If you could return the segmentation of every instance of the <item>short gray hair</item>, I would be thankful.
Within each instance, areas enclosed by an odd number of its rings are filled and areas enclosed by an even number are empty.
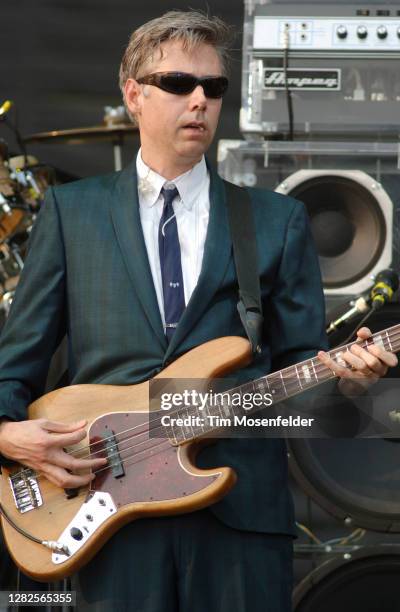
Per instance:
[[[170,40],[180,40],[184,50],[190,51],[199,44],[208,44],[214,47],[220,59],[223,73],[227,74],[229,67],[230,56],[229,52],[233,37],[233,28],[217,17],[210,17],[199,11],[175,11],[167,11],[167,13],[144,24],[132,33],[129,42],[122,59],[119,72],[119,84],[125,103],[124,86],[129,78],[136,79],[143,75],[141,71],[144,65],[153,58],[155,53],[161,49],[161,44]],[[131,114],[127,109],[129,116],[134,120]]]

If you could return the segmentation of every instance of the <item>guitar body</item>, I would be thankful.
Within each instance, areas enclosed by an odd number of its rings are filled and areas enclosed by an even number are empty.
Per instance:
[[[88,420],[87,438],[68,451],[81,451],[82,456],[87,453],[84,449],[90,444],[92,453],[105,445],[98,441],[117,434],[118,453],[113,453],[114,460],[113,467],[100,470],[90,485],[73,492],[67,492],[37,474],[28,475],[27,482],[20,482],[16,476],[25,467],[16,465],[9,469],[3,468],[0,483],[0,501],[12,521],[19,527],[40,540],[63,542],[68,548],[68,554],[55,552],[19,533],[5,518],[1,517],[5,540],[12,558],[24,573],[39,581],[51,581],[63,578],[76,571],[91,559],[101,547],[119,528],[136,518],[184,513],[201,509],[218,501],[229,491],[236,481],[235,473],[228,467],[219,467],[212,470],[199,470],[195,465],[195,458],[199,449],[210,441],[202,439],[174,446],[168,439],[149,437],[149,419],[158,414],[149,410],[149,381],[140,384],[122,387],[109,385],[76,385],[53,391],[29,406],[29,418],[45,418],[68,423],[84,418]],[[163,370],[156,378],[189,378],[210,379],[224,375],[249,363],[251,356],[249,344],[244,338],[228,337],[211,341],[194,349]],[[25,505],[28,498],[28,508],[23,511],[15,498],[16,490]],[[14,485],[9,481],[14,474]]]

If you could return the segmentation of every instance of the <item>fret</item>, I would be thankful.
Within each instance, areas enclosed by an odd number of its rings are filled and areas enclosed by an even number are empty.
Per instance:
[[[213,430],[213,426],[210,424],[212,423],[212,419],[207,418],[213,416],[214,416],[210,410],[211,406],[208,404],[207,404],[205,409],[206,415],[207,431],[211,431]]]
[[[230,407],[228,403],[225,406],[225,397],[226,396],[222,395],[221,400],[221,405],[226,417],[228,417],[232,414],[231,413]]]
[[[200,416],[201,420],[198,426],[201,430],[199,433],[200,433],[200,435],[205,432],[203,421],[204,421],[204,416],[202,412],[197,416]]]
[[[181,433],[183,441],[187,441],[188,437],[187,439],[186,434],[184,426],[179,426]]]
[[[373,340],[374,344],[375,344],[379,346],[383,346],[381,347],[385,348],[384,341],[383,343],[383,338],[381,334],[378,334],[373,336]]]
[[[312,367],[313,371],[316,381],[319,381],[317,373],[315,368],[314,359],[312,359],[310,360]]]
[[[254,383],[257,389],[260,393],[264,393],[265,391],[269,394],[270,390],[267,378],[265,377],[259,379]]]
[[[390,350],[393,352],[393,349],[392,344],[390,340],[390,337],[388,333],[388,330],[386,330],[386,336]]]
[[[286,396],[283,389],[282,384],[280,377],[280,373],[275,373],[267,376],[267,379],[271,394],[275,402],[282,398]]]
[[[172,426],[170,425],[164,425],[163,427],[167,437],[172,443],[173,445],[177,445],[178,443],[178,441],[175,435],[174,434],[174,430]],[[172,433],[172,436],[169,434]]]
[[[302,366],[302,370],[304,378],[305,383],[307,384],[312,383],[312,378],[310,370],[308,365],[307,363]]]
[[[298,371],[297,364],[295,365],[295,369],[297,377],[297,378],[299,382],[301,389],[303,389],[303,385],[302,385],[300,376]]]
[[[216,402],[216,406],[219,413],[219,415],[222,419],[224,416],[221,409],[220,403],[217,400]]]
[[[174,424],[173,426],[175,434],[175,436],[179,441],[183,439],[184,442],[186,439],[183,428],[181,426]],[[176,430],[177,427],[177,432]]]
[[[347,367],[347,364],[342,357],[343,351],[339,351],[335,353],[334,359],[338,365],[342,366],[343,367]]]
[[[230,406],[230,416],[241,416],[242,412],[241,413],[241,408],[240,404],[239,406],[232,404]]]
[[[288,394],[284,380],[282,372],[282,370],[280,370],[280,376],[282,381],[283,389],[285,393],[286,396],[288,396]]]
[[[194,437],[194,433],[193,430],[192,425],[184,425],[185,429],[188,435],[189,439]],[[189,410],[187,408],[186,411],[186,417],[190,420]],[[183,418],[185,418],[184,416]]]
[[[391,339],[391,344],[393,352],[397,353],[400,349],[400,341],[399,343],[400,337],[400,330],[399,332],[395,334],[390,334],[389,332],[389,335]]]

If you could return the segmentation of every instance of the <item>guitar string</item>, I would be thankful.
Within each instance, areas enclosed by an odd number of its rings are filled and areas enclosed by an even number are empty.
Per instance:
[[[137,456],[142,454],[149,450],[151,451],[154,448],[159,448],[158,452],[149,453],[152,455],[158,454],[166,450],[171,447],[169,440],[165,440],[164,442],[161,442],[149,448],[148,447],[130,455],[124,459],[124,466],[133,465],[142,461],[148,457],[146,456],[138,460]],[[113,466],[106,465],[93,473],[97,474]],[[391,352],[397,352],[400,348],[400,344],[398,348],[394,348],[394,342],[392,337],[391,340],[393,351]],[[141,444],[140,443],[127,448],[122,450],[122,452],[130,449]],[[324,369],[327,373],[332,371],[325,366],[323,366],[323,371]],[[133,460],[128,462],[128,459],[133,459]],[[289,367],[285,369],[290,369],[292,366]],[[169,445],[167,446],[164,449],[164,445]],[[400,337],[400,332],[398,333],[399,337]],[[368,343],[365,344],[368,345]]]
[[[296,379],[291,377],[292,378],[284,380],[284,385],[283,385],[286,389],[290,389],[289,393],[285,393],[285,397],[288,397],[295,390],[299,390],[298,384]],[[335,377],[332,373],[332,371],[321,363],[322,369],[318,370],[320,374],[323,370],[328,376],[325,381],[319,379],[319,382],[325,382],[331,378]],[[127,433],[134,430],[143,425],[141,424],[137,426],[120,432],[115,435],[120,437],[122,434]],[[152,433],[165,431],[165,426],[161,425],[161,426],[155,429],[152,428]],[[120,438],[118,441],[118,445],[133,438],[135,436],[131,436],[124,438]],[[168,414],[171,416],[172,415],[180,413],[185,409],[181,407]],[[152,423],[156,422],[160,422],[160,418],[158,415],[152,419],[148,421]],[[103,452],[103,448],[101,450],[91,454],[78,458],[85,458],[89,456],[93,456],[99,452]],[[90,445],[79,449],[75,452],[81,452],[92,446]],[[241,386],[243,387],[247,385],[256,383],[257,381],[252,382],[254,383],[247,383]],[[235,390],[233,388],[226,393],[231,393]],[[285,369],[292,369],[293,366],[288,366],[290,367]],[[305,390],[313,388],[309,386]],[[220,404],[214,407],[220,408]],[[176,440],[178,440],[178,436],[174,436]],[[294,389],[289,388],[294,385]],[[148,429],[142,433],[147,433]],[[142,444],[144,442],[140,442],[138,445]],[[316,382],[313,387],[317,386]],[[93,444],[102,443],[101,442],[99,442]],[[141,435],[139,434],[133,434],[136,435]],[[117,444],[114,445],[116,448]]]
[[[322,373],[327,375],[326,379],[324,380],[317,376],[318,381],[314,381],[314,387],[318,385],[319,382],[326,382],[330,379],[335,377],[330,369],[322,363],[320,366],[317,365],[313,368],[318,375]],[[249,385],[255,385],[258,381],[276,374],[276,373],[272,373],[264,377],[242,385],[225,392],[231,394],[237,389],[239,389]],[[284,379],[284,385],[281,386],[288,388],[288,386],[293,384],[297,390],[298,388],[298,384],[297,382],[298,376],[295,378],[291,376],[290,378]],[[98,441],[67,454],[72,454],[80,452],[98,444],[103,443],[103,441]],[[123,434],[134,430],[143,425],[142,424],[119,432],[115,435],[121,436]],[[168,413],[170,416],[178,414],[185,408],[181,407]],[[153,419],[149,419],[148,423],[160,422],[160,418],[157,414]],[[280,371],[283,373],[288,370],[295,369],[294,366],[290,366]],[[164,425],[154,430],[153,432],[164,431]],[[306,360],[295,365],[301,366],[302,363],[305,363],[312,360]],[[281,377],[277,373],[278,380],[280,381]],[[313,387],[310,386],[303,390],[311,389]],[[78,458],[85,458],[91,455],[87,455],[83,457]],[[121,441],[123,441],[130,438],[126,438]],[[350,343],[350,346],[355,343]],[[399,333],[399,339],[400,337],[400,331]],[[344,348],[343,346],[338,348]],[[284,397],[287,397],[286,393]],[[337,352],[335,352],[336,357]],[[400,344],[399,349],[400,351]]]
[[[152,444],[150,447],[146,447],[140,451],[131,454],[123,457],[123,466],[131,465],[137,461],[133,461],[128,462],[128,459],[131,459],[146,452],[147,451],[151,451],[147,454],[152,457],[155,453],[153,449],[161,447],[164,451],[171,446],[170,440],[165,440],[156,444]],[[125,452],[147,441],[150,442],[150,438],[145,438],[147,439],[138,444],[134,445],[121,449],[120,453],[116,453],[109,455],[109,459],[114,456],[121,455]],[[109,463],[106,465],[92,473],[97,474],[103,471],[108,469],[112,469],[115,465]],[[143,457],[140,461],[145,459]]]
[[[97,444],[102,443],[102,441],[98,441],[86,447],[65,453],[68,454],[73,454],[79,452],[83,452],[81,451],[86,449],[84,448],[89,448],[90,446],[94,446]],[[331,370],[328,368],[323,364],[320,365],[322,366],[317,367],[318,371],[324,371],[326,374],[330,374],[330,378],[331,376]],[[139,443],[135,445],[129,447],[121,450],[128,450],[128,448],[133,448],[142,444],[148,440],[147,436],[146,435],[146,439]],[[337,351],[335,351],[335,355],[339,352],[343,352],[343,349],[348,347],[345,345],[342,347],[338,347]],[[125,432],[120,432],[120,434],[115,434],[117,435],[121,435],[121,434],[137,428],[141,426],[141,425],[125,430]],[[125,442],[131,438],[135,437],[134,436],[131,436],[123,439],[117,443],[120,444],[120,442]],[[362,346],[366,346],[372,343],[367,341],[362,341],[364,342],[359,344]],[[89,457],[104,451],[102,448],[101,450],[91,454],[85,456],[88,457],[89,455]],[[294,366],[289,366],[289,367],[282,370],[282,374],[285,371],[293,369]],[[25,471],[29,471],[27,469],[23,469],[25,470],[19,472],[18,474],[14,474],[14,477],[20,475]],[[395,341],[394,336],[393,334],[392,341],[392,347],[393,351],[397,350],[393,348],[393,344]],[[290,379],[286,379],[286,387],[291,383]],[[174,413],[179,413],[181,409],[177,409]],[[101,469],[109,469],[108,465]],[[354,343],[349,343],[349,347],[350,346],[355,343],[353,342]],[[147,432],[147,428],[146,431],[141,433],[146,434]],[[114,455],[114,454],[109,455],[109,457],[115,456]],[[297,382],[294,381],[294,382],[297,388]],[[135,434],[136,436],[141,434],[138,432],[138,434]],[[310,360],[305,360],[306,362],[312,360],[308,359]],[[156,418],[152,421],[157,420],[157,416]],[[115,444],[114,447],[117,447],[117,444]],[[230,390],[231,393],[234,390]],[[184,439],[181,441],[185,441],[185,437]],[[300,364],[295,364],[298,365],[302,365]],[[242,385],[242,387],[244,386],[246,385]],[[192,428],[192,432],[193,434],[193,430]],[[83,458],[85,457],[81,457],[79,458]],[[384,332],[382,333],[385,333],[385,329]]]
[[[332,372],[328,367],[323,364],[317,365],[313,368],[320,373],[323,372],[328,375],[327,380],[335,377]],[[82,451],[97,445],[98,444],[104,444],[104,440],[100,440],[79,449],[69,451],[65,454],[72,455],[82,452]],[[146,430],[142,432],[137,433],[132,436],[127,437],[120,440],[115,444],[110,446],[116,448],[122,443],[128,441],[136,436],[140,435],[144,435],[148,433],[147,424],[144,424],[146,426]],[[286,389],[290,384],[294,384],[298,390],[298,385],[296,380],[293,376],[290,379],[286,379],[285,385]],[[88,457],[92,458],[99,453],[104,452],[104,449],[100,449],[100,450],[93,453],[89,453],[88,455],[82,456],[76,458],[84,459]],[[139,425],[122,431],[114,435],[119,436],[123,434],[143,426],[143,423]],[[353,342],[338,348],[335,351],[335,357],[338,352],[343,353],[345,348],[347,351],[347,346],[350,346],[355,343]],[[126,448],[121,449],[122,452],[134,447],[139,446],[145,442],[150,439],[147,436],[146,439],[136,444]],[[393,348],[393,344],[395,343],[395,336],[400,335],[400,331],[398,334],[393,334],[393,337],[391,338],[391,342],[393,353],[398,349]],[[365,347],[373,343],[370,341],[363,341],[359,346]],[[25,471],[29,471],[29,468],[25,468],[25,469],[13,475],[13,477],[20,476]],[[295,368],[295,366],[289,366],[281,371],[283,375],[285,371],[291,370]],[[312,361],[312,358],[295,365],[300,366],[305,363]],[[181,407],[169,414],[178,414],[182,409]],[[247,383],[236,388],[241,388],[247,385],[256,383],[258,381],[254,381],[251,383]],[[156,417],[150,421],[152,422],[157,421],[160,421],[159,417]],[[164,430],[164,426],[160,426],[155,431]],[[116,456],[119,452],[110,454],[109,457]],[[100,469],[109,469],[109,464]],[[262,377],[257,380],[260,380],[267,377],[271,375],[267,375],[266,377]],[[228,393],[232,393],[235,389],[231,389]],[[334,351],[330,351],[329,354],[331,355]],[[186,441],[185,437],[182,442]],[[326,382],[320,380],[318,382]],[[313,385],[313,386],[317,386],[317,383]],[[384,331],[381,333],[385,333],[385,329]],[[284,396],[289,395],[288,393]],[[193,434],[193,428],[192,431]]]
[[[119,448],[121,444],[142,435],[146,436],[144,440],[128,447],[121,449],[122,451],[137,447],[150,440],[147,435],[149,430],[148,429],[147,423],[142,423],[134,427],[122,431],[115,434],[120,439],[114,444],[110,445],[110,449]],[[100,444],[104,445],[104,440],[99,440],[79,449],[66,452],[67,455],[75,455],[79,459],[94,458],[96,454],[104,453],[104,447],[99,449],[100,450],[84,455],[77,455],[88,448],[92,448],[97,445]],[[120,438],[121,435],[140,428],[141,427],[145,429],[125,438]],[[13,477],[20,477],[26,471],[30,470],[26,468],[13,475]],[[164,426],[155,428],[154,432],[165,431]],[[168,414],[179,414],[182,409],[181,407]],[[156,422],[160,422],[160,417],[158,416],[151,420],[152,423]],[[118,451],[115,453],[108,454],[108,458],[118,455]],[[110,465],[108,465],[101,469],[109,469]],[[328,368],[325,368],[327,373],[332,371]],[[37,478],[42,476],[40,473]],[[181,441],[184,442],[185,438]],[[230,390],[231,393],[234,390]]]
[[[117,450],[115,453],[108,454],[108,459],[112,458],[119,455],[120,459],[124,461],[130,457],[135,455],[135,453],[127,456],[123,456],[123,453],[133,448],[135,448],[151,440],[146,435],[146,439],[134,444],[127,447],[122,447],[123,443],[129,441],[135,436],[131,436],[124,438],[119,438],[119,439],[114,446]],[[203,435],[207,435],[208,431],[199,431],[197,436],[192,426],[190,426],[191,432],[189,434],[190,438],[185,438],[185,436],[179,441],[184,442],[189,440],[187,439],[192,439],[197,438]],[[148,433],[147,429],[145,432],[141,432],[136,434],[136,437],[143,435]],[[107,469],[107,466],[105,466],[99,470]],[[214,431],[218,428],[213,428],[209,431]],[[180,436],[174,436],[177,441]],[[157,429],[162,431],[163,426]],[[151,449],[152,447],[153,446],[145,447]],[[114,447],[111,445],[111,449]],[[298,388],[296,384],[296,389]],[[140,453],[144,451],[139,451]]]
[[[313,367],[313,371],[315,371],[317,375],[317,380],[313,382],[313,387],[317,386],[321,382],[327,382],[328,380],[337,376],[332,373],[332,370],[323,364],[321,362],[319,365],[317,364]],[[237,390],[250,385],[255,385],[259,381],[276,375],[279,381],[281,380],[280,374],[273,371],[272,373],[250,382],[239,386],[229,390],[221,393],[233,394]],[[298,390],[298,373],[295,379],[292,375],[288,378],[284,379],[284,372],[291,370],[297,371],[294,365],[288,367],[281,370],[284,381],[284,387],[289,387],[287,386],[293,383]],[[95,442],[72,452],[80,452],[89,448],[93,445],[103,442],[101,441]],[[136,426],[122,431],[115,435],[119,436],[125,433],[132,431],[141,425]],[[170,415],[179,414],[185,407],[180,407],[175,410],[167,413]],[[160,420],[156,415],[153,419],[149,418],[148,422],[150,425],[155,422]],[[312,359],[308,359],[295,365],[300,366],[308,362],[312,361],[313,357]],[[328,376],[324,380],[319,377],[318,374],[324,374]],[[338,352],[344,352],[343,350],[339,351],[339,350],[334,353],[335,358]],[[393,349],[393,352],[400,349],[400,342],[398,349]],[[345,348],[347,345],[338,348],[341,349]],[[153,431],[158,431],[163,428],[159,428]],[[355,343],[351,343],[347,346],[350,346]],[[308,389],[312,388],[311,386],[306,388]],[[400,330],[399,332],[399,340],[400,338]],[[365,346],[369,345],[365,342]],[[333,354],[333,351],[329,352]],[[352,366],[346,366],[349,368]],[[300,387],[300,391],[302,390]]]
[[[149,447],[144,448],[140,451],[124,457],[124,465],[126,465],[126,460],[136,455],[141,454],[147,450],[151,451],[159,446],[165,444],[163,442],[161,443],[153,444]],[[118,455],[118,453],[121,457],[121,453],[125,452],[130,449],[139,446],[147,441],[150,441],[146,434],[146,439],[138,443],[125,448],[120,449],[120,452],[112,453],[108,455],[108,459]],[[117,449],[120,444],[127,441],[135,436],[131,436],[117,441],[119,442],[113,446]],[[108,463],[107,465],[94,472],[95,474],[101,471],[108,469],[112,469],[113,466]],[[146,427],[146,431],[136,433],[136,436],[149,433],[148,432]],[[169,440],[164,442],[170,446],[171,442]],[[185,442],[185,438],[181,441]],[[41,476],[39,473],[38,478]],[[192,429],[192,435],[193,433],[193,427]],[[149,452],[153,455],[154,453]],[[99,452],[103,452],[103,450]]]
[[[144,448],[141,450],[130,454],[122,458],[121,455],[125,452],[142,444],[151,439],[147,438],[138,444],[132,445],[123,449],[119,452],[109,455],[108,459],[115,456],[120,455],[121,460],[123,458],[123,466],[126,467],[128,466],[144,460],[149,456],[153,456],[158,453],[163,452],[172,446],[170,440],[165,440]],[[96,475],[106,470],[112,469],[115,465],[109,463],[93,472]],[[140,459],[136,458],[144,453],[146,455]],[[44,474],[39,474],[37,479],[39,480]],[[133,459],[133,461],[128,461],[129,459]],[[155,451],[158,447],[159,450]]]

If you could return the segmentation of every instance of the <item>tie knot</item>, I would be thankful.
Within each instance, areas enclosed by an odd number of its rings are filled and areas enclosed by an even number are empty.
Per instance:
[[[167,206],[171,204],[175,197],[179,195],[179,193],[176,187],[175,186],[172,188],[168,188],[162,187],[161,192],[162,195],[164,199],[164,206]]]

